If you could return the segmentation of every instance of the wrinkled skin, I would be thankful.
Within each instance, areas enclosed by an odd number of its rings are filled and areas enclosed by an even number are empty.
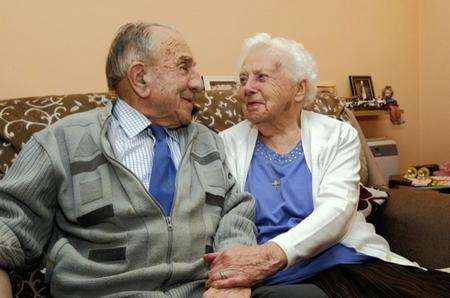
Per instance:
[[[292,107],[295,100],[304,100],[297,97],[299,87],[293,80],[287,69],[281,61],[286,61],[286,54],[281,53],[262,47],[254,49],[244,60],[239,76],[240,84],[239,94],[243,105],[243,111],[245,118],[256,125],[271,125],[277,127],[279,122],[284,123],[287,115],[289,120],[299,118],[299,111]]]
[[[208,275],[208,279],[206,283],[206,287],[222,288],[251,287],[262,282],[266,278],[274,274],[281,269],[285,267],[287,260],[286,256],[279,246],[272,242],[266,243],[268,244],[251,246],[236,246],[224,252],[208,254],[204,255],[204,260],[211,264],[211,269]],[[226,278],[222,279],[221,273],[225,274]]]
[[[162,27],[157,27],[152,29],[152,37],[155,41],[154,55],[146,61],[135,62],[129,69],[127,78],[135,96],[128,96],[127,102],[136,109],[149,118],[152,122],[166,127],[173,128],[189,124],[192,118],[191,114],[193,107],[195,94],[203,90],[203,86],[200,75],[195,68],[196,64],[194,60],[190,49],[182,37],[178,32]]]

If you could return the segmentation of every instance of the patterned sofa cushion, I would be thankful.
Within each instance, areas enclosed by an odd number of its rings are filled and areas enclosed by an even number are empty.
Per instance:
[[[28,298],[33,297],[37,298],[46,297],[50,297],[49,292],[49,288],[45,283],[45,274],[43,273],[44,269],[42,269],[38,266],[36,266],[32,269],[30,269],[25,272],[17,272],[13,271],[9,273],[10,280],[14,297],[23,298]]]
[[[238,123],[243,120],[242,115],[242,110],[238,100],[236,92],[231,90],[223,91],[218,91],[214,90],[212,91],[207,91],[200,94],[196,100],[196,104],[199,108],[198,112],[195,118],[196,121],[201,123],[217,132],[224,130]]]
[[[78,94],[58,96],[33,97],[4,100],[0,100],[0,172],[4,173],[18,154],[24,144],[28,141],[32,134],[44,128],[58,120],[70,114],[86,111],[97,107],[104,106],[110,97],[105,93],[91,93],[87,94]]]
[[[349,121],[348,117],[345,113],[345,105],[338,97],[331,93],[326,91],[321,92],[317,93],[315,99],[310,103],[305,106],[304,109],[326,115],[339,120],[344,121]]]

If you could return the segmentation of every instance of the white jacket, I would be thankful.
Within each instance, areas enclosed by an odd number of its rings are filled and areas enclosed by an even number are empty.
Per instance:
[[[284,250],[288,260],[288,267],[302,260],[308,259],[318,254],[338,242],[363,254],[387,261],[404,265],[417,266],[417,264],[391,252],[387,241],[376,233],[373,225],[366,222],[364,217],[357,209],[359,194],[359,154],[360,146],[357,132],[351,125],[314,112],[302,111],[301,118],[301,133],[303,149],[306,162],[312,174],[312,191],[314,211],[298,225],[272,239],[277,244]],[[241,191],[243,191],[258,134],[257,129],[246,120],[220,133],[224,141],[230,170],[236,179]]]

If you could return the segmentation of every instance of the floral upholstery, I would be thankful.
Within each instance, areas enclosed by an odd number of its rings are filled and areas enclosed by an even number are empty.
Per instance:
[[[95,108],[105,106],[108,101],[115,98],[107,93],[89,93],[55,96],[33,97],[0,101],[0,175],[3,175],[14,160],[24,144],[28,141],[32,134],[44,128],[58,120],[71,114],[82,112]],[[198,108],[198,112],[195,117],[195,121],[202,123],[217,132],[224,130],[242,121],[242,110],[234,90],[225,91],[207,91],[196,98],[196,104]],[[38,269],[19,273],[11,271],[10,276],[14,292],[17,297],[46,297],[47,289],[43,282],[44,274]],[[319,93],[314,101],[304,108],[344,121],[348,120],[343,103],[334,95],[326,93]]]
[[[9,276],[13,292],[15,297],[34,297],[38,298],[43,297],[48,297],[50,296],[48,292],[49,290],[44,281],[45,279],[44,269],[38,268],[33,269],[35,270],[28,270],[25,272],[10,272]]]
[[[19,99],[0,100],[0,172],[4,173],[18,154],[22,147],[22,145],[28,141],[32,134],[44,128],[58,120],[70,114],[86,111],[100,106],[104,106],[108,99],[108,95],[101,93],[97,94],[89,93],[90,94],[76,95],[34,97]]]
[[[235,91],[228,90],[226,91],[207,91],[197,98],[196,103],[199,107],[199,110],[195,118],[197,122],[199,122],[207,126],[217,132],[219,132],[236,124],[242,121],[242,110]]]
[[[322,91],[316,95],[316,99],[304,107],[307,110],[313,111],[318,113],[323,114],[342,121],[349,121],[348,117],[345,112],[345,104],[338,97],[331,93],[326,91]]]

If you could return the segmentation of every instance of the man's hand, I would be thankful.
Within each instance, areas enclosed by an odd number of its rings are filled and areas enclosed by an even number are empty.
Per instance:
[[[204,257],[205,262],[211,263],[211,269],[208,275],[208,279],[206,283],[206,287],[223,288],[250,287],[261,282],[267,277],[275,273],[286,266],[287,262],[287,257],[281,248],[276,244],[272,242],[265,243],[267,244],[256,246],[237,246],[221,253],[206,254]]]
[[[12,298],[12,292],[11,285],[8,274],[4,271],[0,269],[0,298]]]
[[[240,288],[224,289],[220,289],[210,288],[204,292],[203,297],[204,298],[221,298],[219,297],[228,298],[249,298],[251,295],[251,289],[249,288]]]

